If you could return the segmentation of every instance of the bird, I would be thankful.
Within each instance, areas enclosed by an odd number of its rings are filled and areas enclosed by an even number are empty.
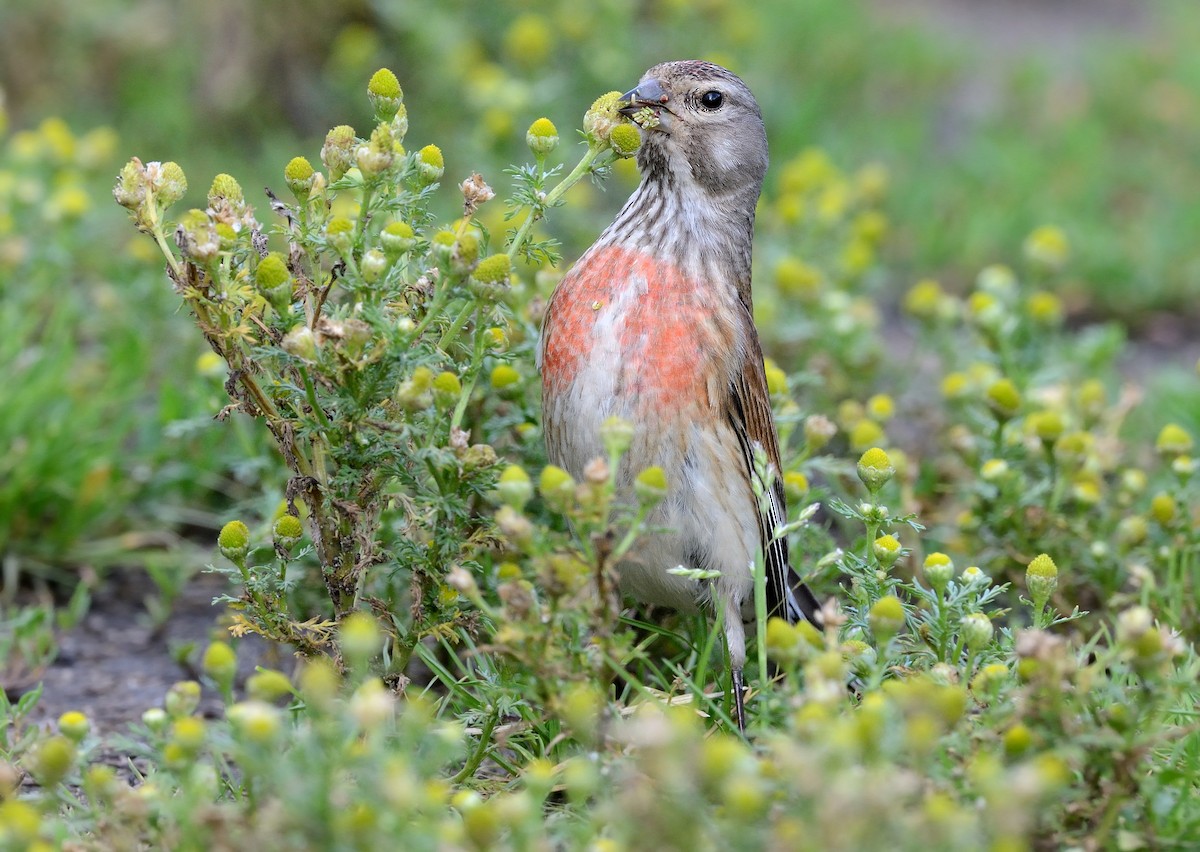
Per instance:
[[[820,603],[790,565],[786,538],[773,535],[787,517],[777,432],[770,403],[761,343],[753,319],[751,281],[755,212],[768,165],[768,145],[760,107],[747,85],[732,72],[708,61],[688,60],[655,64],[622,99],[619,111],[639,124],[642,140],[636,159],[641,181],[612,222],[560,280],[548,301],[536,354],[543,392],[543,428],[548,460],[578,478],[592,459],[605,456],[600,424],[614,415],[633,423],[633,438],[617,469],[617,497],[632,504],[636,474],[648,467],[662,467],[668,491],[648,520],[648,530],[616,566],[621,591],[642,602],[717,618],[723,626],[737,726],[745,733],[746,626],[754,620],[753,567],[760,548],[766,565],[768,612],[796,624],[801,618],[820,626]],[[770,464],[765,501],[755,496],[755,451],[760,447]],[[698,572],[671,572],[678,565]]]

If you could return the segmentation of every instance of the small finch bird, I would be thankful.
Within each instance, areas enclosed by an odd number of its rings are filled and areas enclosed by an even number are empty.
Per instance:
[[[785,495],[778,476],[780,456],[759,339],[752,317],[751,272],[754,213],[768,163],[767,141],[759,107],[746,85],[730,71],[705,61],[678,61],[655,65],[624,98],[622,112],[641,124],[643,140],[637,158],[642,181],[613,222],[559,283],[547,307],[537,356],[543,382],[544,428],[549,460],[579,478],[590,460],[605,455],[599,426],[614,414],[634,423],[634,437],[616,475],[620,498],[632,503],[634,478],[646,467],[661,466],[669,489],[649,520],[651,529],[617,566],[622,590],[643,602],[720,616],[727,644],[739,728],[745,730],[743,671],[746,658],[745,623],[753,620],[753,566],[760,547],[766,560],[768,612],[794,623],[802,617],[819,624],[819,603],[790,567],[786,540],[772,534],[786,519]],[[752,487],[755,446],[761,446],[772,467],[765,512]],[[716,581],[701,581],[668,572],[677,566],[720,572]]]

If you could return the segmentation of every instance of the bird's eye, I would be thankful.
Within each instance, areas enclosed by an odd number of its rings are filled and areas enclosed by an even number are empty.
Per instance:
[[[715,90],[711,90],[704,93],[700,98],[700,102],[703,107],[710,110],[715,110],[721,108],[723,101],[723,94],[719,91]]]

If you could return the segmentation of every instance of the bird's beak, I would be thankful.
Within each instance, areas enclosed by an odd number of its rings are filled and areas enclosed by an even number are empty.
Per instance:
[[[653,77],[640,82],[637,86],[621,96],[621,101],[627,104],[618,110],[645,129],[662,129],[668,119],[664,114],[672,114],[667,105],[669,98],[660,81]]]

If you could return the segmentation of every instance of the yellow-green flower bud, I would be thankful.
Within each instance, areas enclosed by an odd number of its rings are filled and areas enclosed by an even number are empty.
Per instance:
[[[250,742],[266,746],[274,742],[282,728],[280,713],[277,708],[266,702],[257,700],[236,703],[228,709],[227,716],[236,732]]]
[[[345,125],[341,125],[331,129],[327,135],[321,150],[321,159],[329,172],[331,181],[336,181],[342,178],[355,162],[355,151],[359,144],[352,127]]]
[[[367,144],[359,146],[355,152],[355,162],[365,178],[370,179],[383,175],[394,164],[397,144],[391,125],[379,123],[373,131]]]
[[[221,249],[221,239],[213,222],[205,211],[193,208],[181,216],[177,226],[176,236],[181,252],[185,258],[202,265],[207,264],[217,257]]]
[[[335,216],[326,223],[325,234],[330,245],[343,255],[349,254],[352,246],[354,230],[354,224],[349,218],[341,216]]]
[[[357,318],[352,317],[334,326],[334,328],[340,328],[341,338],[336,342],[337,350],[351,360],[358,359],[362,352],[371,341],[372,333],[371,324]]]
[[[287,268],[285,258],[279,252],[272,252],[260,260],[255,270],[255,284],[260,293],[268,300],[278,313],[285,314],[292,300],[294,292],[292,277]]]
[[[241,520],[233,520],[224,525],[218,536],[218,546],[222,554],[228,559],[236,564],[242,564],[250,548],[248,527]]]
[[[1063,319],[1064,311],[1061,299],[1055,294],[1045,291],[1038,291],[1031,294],[1026,301],[1025,305],[1026,313],[1033,322],[1039,325],[1047,327],[1054,327],[1060,325]]]
[[[961,372],[954,371],[946,374],[941,381],[940,389],[943,396],[948,400],[957,400],[963,398],[970,389],[970,381],[967,375]]]
[[[395,701],[381,680],[377,677],[365,680],[354,692],[347,704],[350,715],[364,732],[374,731],[395,718]]]
[[[523,468],[517,465],[509,465],[501,474],[497,483],[497,494],[501,502],[517,511],[521,511],[532,496],[533,489],[529,476]]]
[[[813,304],[818,300],[825,287],[825,280],[819,269],[795,257],[787,256],[780,261],[775,270],[775,283],[781,294],[807,304]]]
[[[501,506],[495,516],[496,524],[503,535],[513,544],[521,548],[525,548],[529,545],[533,532],[533,527],[530,521],[510,506]]]
[[[418,153],[416,163],[418,173],[425,184],[431,184],[441,179],[444,173],[445,165],[442,152],[438,146],[430,144],[423,147]]]
[[[372,75],[368,84],[368,97],[371,103],[378,121],[391,121],[401,107],[403,100],[403,94],[398,79],[392,71],[386,68],[381,68]]]
[[[624,454],[631,445],[635,432],[635,428],[632,422],[617,415],[611,415],[602,422],[600,428],[600,436],[610,460],[618,458]]]
[[[227,173],[221,173],[215,176],[209,190],[207,198],[209,205],[213,207],[219,206],[222,199],[235,205],[245,204],[245,200],[242,188],[237,180]]]
[[[422,366],[415,369],[409,378],[402,382],[397,391],[397,400],[406,410],[413,411],[420,410],[428,407],[432,400],[430,393],[432,386],[434,375],[429,368]]]
[[[154,734],[160,734],[165,731],[169,721],[169,717],[165,710],[161,708],[150,708],[143,712],[141,719],[143,724]]]
[[[315,172],[309,161],[300,155],[287,162],[284,171],[285,182],[298,201],[303,202],[307,199],[313,188],[315,177]]]
[[[796,471],[791,471],[783,475],[783,482],[785,493],[790,500],[801,500],[807,494],[810,489],[810,484],[808,479],[802,472]]]
[[[410,250],[415,246],[416,242],[414,230],[408,223],[396,221],[388,224],[380,234],[380,242],[384,252],[393,259]]]
[[[1178,517],[1178,503],[1172,495],[1166,492],[1160,492],[1152,498],[1150,506],[1150,516],[1163,527],[1170,527]]]
[[[882,427],[873,420],[864,417],[853,425],[849,431],[848,439],[851,449],[858,450],[863,450],[877,444],[886,442],[887,437]]]
[[[1027,420],[1028,427],[1045,445],[1051,445],[1063,434],[1065,427],[1061,413],[1055,410],[1044,410],[1030,414]]]
[[[609,142],[614,153],[621,158],[628,158],[634,156],[641,146],[641,137],[640,132],[636,126],[630,123],[621,123],[613,127],[609,136]]]
[[[1194,447],[1194,442],[1190,434],[1181,426],[1175,423],[1169,423],[1163,427],[1158,436],[1155,444],[1156,450],[1159,454],[1169,458],[1174,456],[1190,454]]]
[[[1118,543],[1125,547],[1134,547],[1143,543],[1148,536],[1149,531],[1146,518],[1140,515],[1131,515],[1121,519],[1117,526],[1116,535]]]
[[[201,692],[200,684],[195,681],[181,681],[175,683],[169,688],[164,700],[164,706],[167,714],[172,720],[188,716],[194,713],[199,704]]]
[[[434,378],[432,384],[432,389],[434,401],[440,408],[448,408],[457,403],[462,391],[461,383],[457,375],[448,371],[443,371]]]
[[[639,501],[644,505],[654,505],[666,496],[668,485],[665,472],[660,466],[653,466],[645,469],[639,473],[635,480],[634,489]]]
[[[1092,446],[1093,439],[1091,433],[1076,431],[1064,434],[1054,443],[1053,454],[1058,463],[1067,469],[1074,469],[1083,465]]]
[[[531,124],[526,135],[526,142],[531,151],[535,156],[542,157],[552,152],[559,144],[559,136],[555,125],[547,118],[543,117],[538,119]]]
[[[339,645],[346,658],[354,664],[366,663],[380,650],[382,635],[376,619],[365,612],[355,612],[346,617],[340,626],[339,633]]]
[[[1033,735],[1030,729],[1024,724],[1018,723],[1008,729],[1003,738],[1004,753],[1010,758],[1019,757],[1029,751],[1033,744]]]
[[[75,744],[65,736],[53,736],[42,741],[35,749],[28,766],[33,776],[43,788],[52,788],[63,781],[74,765],[76,758]]]
[[[985,461],[980,469],[980,477],[987,482],[997,482],[1007,478],[1010,472],[1010,468],[1008,464],[1005,460],[992,458]]]
[[[303,699],[310,708],[324,712],[328,712],[334,709],[336,700],[341,684],[341,678],[327,656],[309,660],[299,674],[298,682]]]
[[[876,538],[872,545],[872,551],[882,568],[887,569],[894,565],[903,552],[900,542],[892,535],[885,535]]]
[[[272,527],[272,535],[274,544],[277,550],[287,554],[303,536],[303,529],[300,519],[294,515],[284,514],[275,521]]]
[[[1052,558],[1044,552],[1036,557],[1028,564],[1025,577],[1026,583],[1035,612],[1040,613],[1057,588],[1058,582],[1058,569]]]
[[[147,189],[147,182],[144,168],[139,160],[135,159],[128,162],[120,171],[113,189],[113,196],[117,203],[132,211],[136,211],[145,201]]]
[[[368,284],[374,284],[384,275],[390,265],[390,261],[383,251],[376,249],[371,249],[364,254],[360,263],[360,269],[364,282]]]
[[[223,692],[231,687],[237,671],[237,660],[235,652],[230,645],[224,642],[211,642],[206,649],[202,659],[202,671],[214,681]]]
[[[891,396],[887,394],[876,394],[868,399],[866,406],[866,411],[867,415],[876,420],[882,422],[891,419],[895,413],[895,403]]]
[[[1143,470],[1136,468],[1127,468],[1121,471],[1120,481],[1122,490],[1126,492],[1130,495],[1136,495],[1144,492],[1148,484],[1148,478],[1146,474]]]
[[[86,715],[78,711],[68,711],[60,716],[58,720],[58,728],[60,732],[74,743],[79,743],[86,737],[90,730],[90,722]]]
[[[472,278],[482,284],[496,285],[507,284],[511,273],[511,261],[507,254],[493,254],[479,261],[472,273]]]
[[[842,644],[841,649],[844,659],[849,662],[853,671],[861,676],[867,675],[875,667],[877,660],[877,651],[863,640],[851,639]]]
[[[1179,477],[1181,481],[1185,482],[1196,472],[1198,465],[1197,460],[1190,456],[1186,455],[1178,455],[1171,462],[1171,470]]]
[[[283,673],[276,670],[268,669],[256,672],[247,679],[246,684],[247,693],[252,699],[267,702],[273,702],[291,695],[293,691],[290,680]]]
[[[1066,235],[1060,227],[1046,225],[1038,227],[1026,238],[1023,248],[1026,258],[1033,264],[1049,271],[1057,271],[1065,265],[1070,255],[1070,246]]]
[[[904,297],[904,309],[913,316],[919,319],[929,321],[939,318],[940,314],[940,305],[945,295],[939,282],[933,279],[922,279],[910,288]]]
[[[895,469],[885,451],[878,447],[873,447],[862,454],[857,465],[857,472],[860,479],[871,494],[875,493],[895,475]]]
[[[815,452],[827,445],[837,432],[837,426],[827,417],[823,415],[811,415],[805,419],[803,426],[804,433],[808,449]]]
[[[972,680],[970,686],[973,691],[981,695],[995,695],[1003,684],[1008,680],[1009,672],[1008,668],[1002,663],[993,663],[984,666]]]
[[[969,566],[962,572],[961,579],[962,583],[967,586],[981,586],[991,582],[991,578],[986,574],[977,566]]]
[[[584,116],[583,127],[590,143],[602,150],[610,146],[610,136],[612,131],[622,120],[618,110],[621,103],[621,92],[613,91],[605,94],[596,99]]]
[[[893,595],[885,595],[872,605],[868,613],[868,622],[877,639],[881,645],[885,644],[903,628],[905,623],[905,615],[902,603]]]
[[[939,594],[943,593],[955,574],[955,567],[949,556],[941,552],[934,552],[926,556],[922,566],[924,574],[932,589]]]
[[[799,658],[800,638],[796,631],[796,627],[783,619],[776,617],[771,617],[768,621],[766,631],[766,645],[768,652],[773,659],[781,661],[788,661]]]
[[[960,632],[969,649],[978,650],[987,645],[991,640],[994,634],[994,628],[988,616],[981,612],[974,612],[963,617],[960,623]]]
[[[238,234],[228,222],[224,221],[219,221],[215,223],[214,228],[218,241],[218,247],[220,251],[229,251],[235,246],[238,240]]]
[[[490,377],[491,386],[498,391],[504,391],[513,389],[518,386],[521,380],[521,376],[519,372],[509,364],[503,363],[495,366],[491,372]]]
[[[788,393],[788,383],[786,373],[775,363],[773,359],[767,358],[764,361],[764,370],[768,392],[772,395],[782,395]]]
[[[553,465],[547,465],[542,471],[539,481],[539,490],[543,498],[552,509],[559,512],[565,512],[570,507],[573,500],[576,483],[571,476],[563,469]]]
[[[203,746],[205,742],[207,726],[203,719],[195,716],[187,716],[185,717],[177,718],[171,726],[170,737],[171,742],[181,748],[186,755],[195,756]]]
[[[1077,394],[1078,404],[1083,414],[1088,421],[1093,421],[1101,415],[1107,403],[1107,391],[1103,382],[1097,379],[1088,379],[1080,385]]]
[[[160,164],[152,162],[147,168],[147,173],[151,186],[160,205],[165,208],[180,200],[186,192],[188,185],[186,177],[181,167],[175,162],[169,161]]]
[[[313,363],[317,360],[319,353],[319,347],[317,339],[313,331],[306,325],[302,323],[296,326],[287,333],[281,342],[281,347],[289,354],[307,363]]]
[[[997,418],[1003,420],[1008,419],[1015,415],[1021,406],[1021,395],[1013,382],[1005,377],[992,383],[987,390],[986,395],[987,402]]]

